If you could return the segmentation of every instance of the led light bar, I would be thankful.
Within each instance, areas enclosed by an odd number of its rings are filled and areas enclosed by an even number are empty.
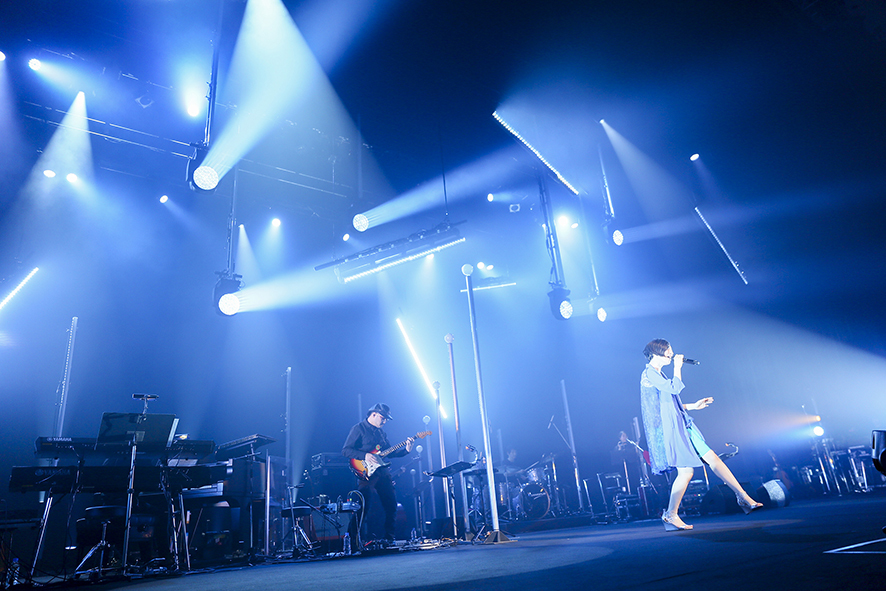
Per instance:
[[[403,263],[415,260],[466,241],[454,226],[446,222],[429,230],[423,230],[402,239],[372,247],[343,258],[317,266],[315,270],[331,267],[335,267],[335,272],[340,282],[345,283],[370,275]]]
[[[508,131],[521,142],[544,164],[548,167],[550,171],[554,173],[557,178],[571,191],[576,195],[579,194],[578,190],[573,187],[541,154],[538,150],[537,150],[524,138],[501,117],[497,112],[493,112],[493,117]]]
[[[0,302],[0,310],[13,298],[36,273],[40,268],[35,268]]]
[[[437,393],[430,380],[425,370],[415,349],[414,348],[403,324],[399,318],[397,318],[396,322],[403,336],[407,346],[432,397],[437,403]],[[441,404],[439,406],[442,418],[448,418]]]

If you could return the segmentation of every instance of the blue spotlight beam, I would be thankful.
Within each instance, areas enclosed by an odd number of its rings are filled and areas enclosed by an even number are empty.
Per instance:
[[[578,195],[579,191],[564,178],[560,172],[556,169],[543,157],[539,151],[535,148],[502,118],[497,112],[493,112],[493,117],[508,131],[531,151],[556,177],[562,183],[574,194]]]
[[[24,286],[36,273],[40,268],[35,268],[0,302],[0,309],[2,309]]]
[[[397,318],[396,322],[403,336],[407,346],[427,386],[429,391],[434,399],[437,406],[443,418],[448,418],[443,408],[440,400],[437,394],[437,390],[433,385],[428,376],[424,368],[416,351],[411,342],[403,324],[399,318]]]
[[[729,253],[712,228],[708,223],[698,208],[699,207],[695,207],[694,210],[704,225],[710,233],[744,283],[746,285],[748,284],[748,280],[736,261],[732,257]]]

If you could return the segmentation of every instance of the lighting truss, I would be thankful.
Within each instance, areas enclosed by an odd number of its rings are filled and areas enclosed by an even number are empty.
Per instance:
[[[529,149],[573,194],[578,195],[579,191],[574,187],[562,176],[560,172],[551,165],[541,154],[538,150],[534,147],[518,132],[505,121],[497,112],[493,112],[493,117],[509,132]]]
[[[422,230],[405,238],[375,246],[342,258],[316,266],[315,270],[333,267],[340,282],[346,283],[403,263],[418,259],[465,241],[453,224],[445,222],[429,230]]]

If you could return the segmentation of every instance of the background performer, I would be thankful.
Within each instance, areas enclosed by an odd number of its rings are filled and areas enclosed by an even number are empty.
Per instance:
[[[382,426],[392,418],[389,406],[385,404],[377,404],[367,412],[367,418],[352,427],[342,450],[343,455],[353,460],[362,460],[367,467],[372,466],[372,472],[368,479],[359,478],[358,489],[363,496],[364,504],[362,512],[363,520],[367,517],[371,499],[372,488],[376,490],[385,513],[384,528],[384,540],[389,544],[394,541],[395,518],[397,509],[397,504],[393,481],[389,470],[374,453],[391,448]],[[405,448],[389,453],[388,458],[405,456],[412,451],[415,439],[411,437],[406,440]],[[352,520],[350,532],[355,544],[357,539],[357,520]]]

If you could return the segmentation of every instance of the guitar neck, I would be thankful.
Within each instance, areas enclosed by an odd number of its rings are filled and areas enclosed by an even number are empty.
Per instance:
[[[392,447],[382,451],[378,452],[378,456],[384,457],[393,452],[398,450],[406,445],[407,441],[404,441]]]
[[[393,452],[405,446],[408,442],[408,440],[405,440],[400,443],[392,447],[382,451],[379,451],[376,455],[384,457]],[[432,433],[429,431],[425,431],[416,434],[412,439],[422,439]]]

